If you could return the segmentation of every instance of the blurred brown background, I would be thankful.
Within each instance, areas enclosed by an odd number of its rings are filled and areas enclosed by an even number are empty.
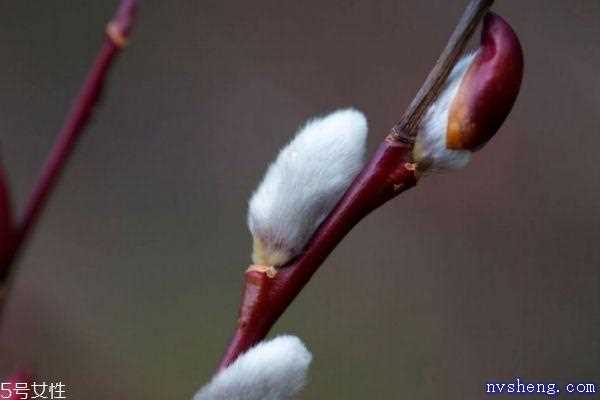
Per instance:
[[[370,123],[369,148],[371,152],[410,101],[444,45],[467,1],[173,1],[145,0],[131,45],[115,67],[105,96],[20,265],[0,336],[0,377],[23,365],[34,368],[41,380],[66,382],[70,399],[186,399],[209,378],[229,338],[237,313],[242,272],[249,262],[250,240],[245,224],[246,201],[270,160],[306,118],[352,104],[366,112]],[[600,116],[600,1],[503,0],[494,7],[518,31],[526,56],[526,71],[519,101],[498,136],[461,172],[430,178],[362,222],[333,254],[273,331],[300,335],[315,355],[305,399],[479,399],[486,381],[519,377],[529,380],[600,381]],[[0,134],[2,154],[17,202],[22,204],[97,48],[116,1],[4,1],[0,3]]]

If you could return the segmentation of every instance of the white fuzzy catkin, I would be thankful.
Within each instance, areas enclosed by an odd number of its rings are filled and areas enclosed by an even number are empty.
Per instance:
[[[298,338],[294,336],[280,336],[272,340],[260,343],[241,356],[232,364],[218,374],[194,396],[193,400],[284,400],[293,399],[301,390],[304,386],[308,367],[312,359],[312,355]]]
[[[446,147],[446,143],[448,123],[448,113],[465,73],[475,57],[476,52],[465,56],[455,65],[448,78],[442,93],[436,102],[430,106],[418,132],[413,154],[416,163],[425,168],[427,172],[437,172],[460,169],[466,166],[470,160],[471,152],[467,150],[451,150]]]
[[[367,122],[363,113],[351,108],[336,111],[324,117],[309,120],[290,143],[282,149],[275,161],[270,165],[262,182],[249,201],[248,226],[254,238],[253,263],[278,267],[299,254],[318,226],[333,208],[363,165],[367,132]]]

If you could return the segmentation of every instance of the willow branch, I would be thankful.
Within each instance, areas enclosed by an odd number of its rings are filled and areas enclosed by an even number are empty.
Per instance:
[[[64,169],[66,163],[73,152],[74,147],[90,120],[94,107],[97,103],[102,91],[107,74],[115,58],[126,45],[136,8],[136,0],[123,0],[114,18],[107,26],[105,40],[85,81],[68,115],[48,158],[40,176],[28,200],[26,208],[19,225],[20,237],[24,238],[38,220],[41,212]]]
[[[415,186],[418,180],[412,153],[416,132],[426,111],[439,95],[441,88],[479,22],[491,4],[492,0],[474,0],[471,1],[441,56],[422,87],[399,123],[394,126],[371,160],[355,180],[334,209],[317,230],[301,255],[287,264],[279,268],[275,274],[251,268],[245,273],[245,286],[237,328],[219,367],[223,368],[230,364],[242,353],[264,338],[274,324],[328,256],[351,229],[365,216],[402,192]]]
[[[137,0],[122,0],[116,13],[107,26],[105,39],[77,96],[67,117],[38,179],[27,201],[25,210],[16,227],[14,246],[7,260],[1,260],[0,271],[0,307],[2,303],[2,293],[6,288],[6,282],[11,272],[15,259],[37,223],[50,195],[55,188],[67,162],[72,154],[76,144],[89,122],[95,106],[99,100],[106,77],[117,56],[125,46],[133,24],[137,6]]]

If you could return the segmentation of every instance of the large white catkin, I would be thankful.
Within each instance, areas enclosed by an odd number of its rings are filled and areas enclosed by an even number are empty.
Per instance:
[[[307,242],[318,226],[333,208],[363,165],[367,133],[367,122],[365,116],[357,110],[351,108],[336,111],[322,118],[316,118],[308,121],[289,144],[283,148],[274,162],[270,165],[262,182],[249,201],[248,224],[255,241],[254,263],[276,266],[284,263],[301,252]]]
[[[448,113],[465,73],[475,57],[476,52],[465,56],[455,65],[448,78],[442,93],[434,104],[429,108],[418,133],[413,154],[416,163],[427,167],[427,172],[434,172],[464,168],[470,160],[471,152],[467,150],[448,150],[446,144],[448,121]]]
[[[280,336],[272,340],[260,343],[241,356],[232,364],[224,370],[220,372],[194,396],[193,400],[286,400],[293,399],[301,390],[304,386],[308,367],[312,359],[311,355],[299,338],[292,336]]]

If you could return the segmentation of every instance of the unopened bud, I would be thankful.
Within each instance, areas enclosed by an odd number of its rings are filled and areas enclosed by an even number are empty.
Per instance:
[[[509,113],[518,95],[523,73],[523,54],[518,38],[508,23],[496,14],[490,13],[484,19],[481,37],[481,45],[477,51],[464,57],[454,68],[439,99],[429,109],[418,135],[415,147],[414,157],[421,170],[440,170],[461,168],[468,163],[471,153],[479,149],[493,137]]]

